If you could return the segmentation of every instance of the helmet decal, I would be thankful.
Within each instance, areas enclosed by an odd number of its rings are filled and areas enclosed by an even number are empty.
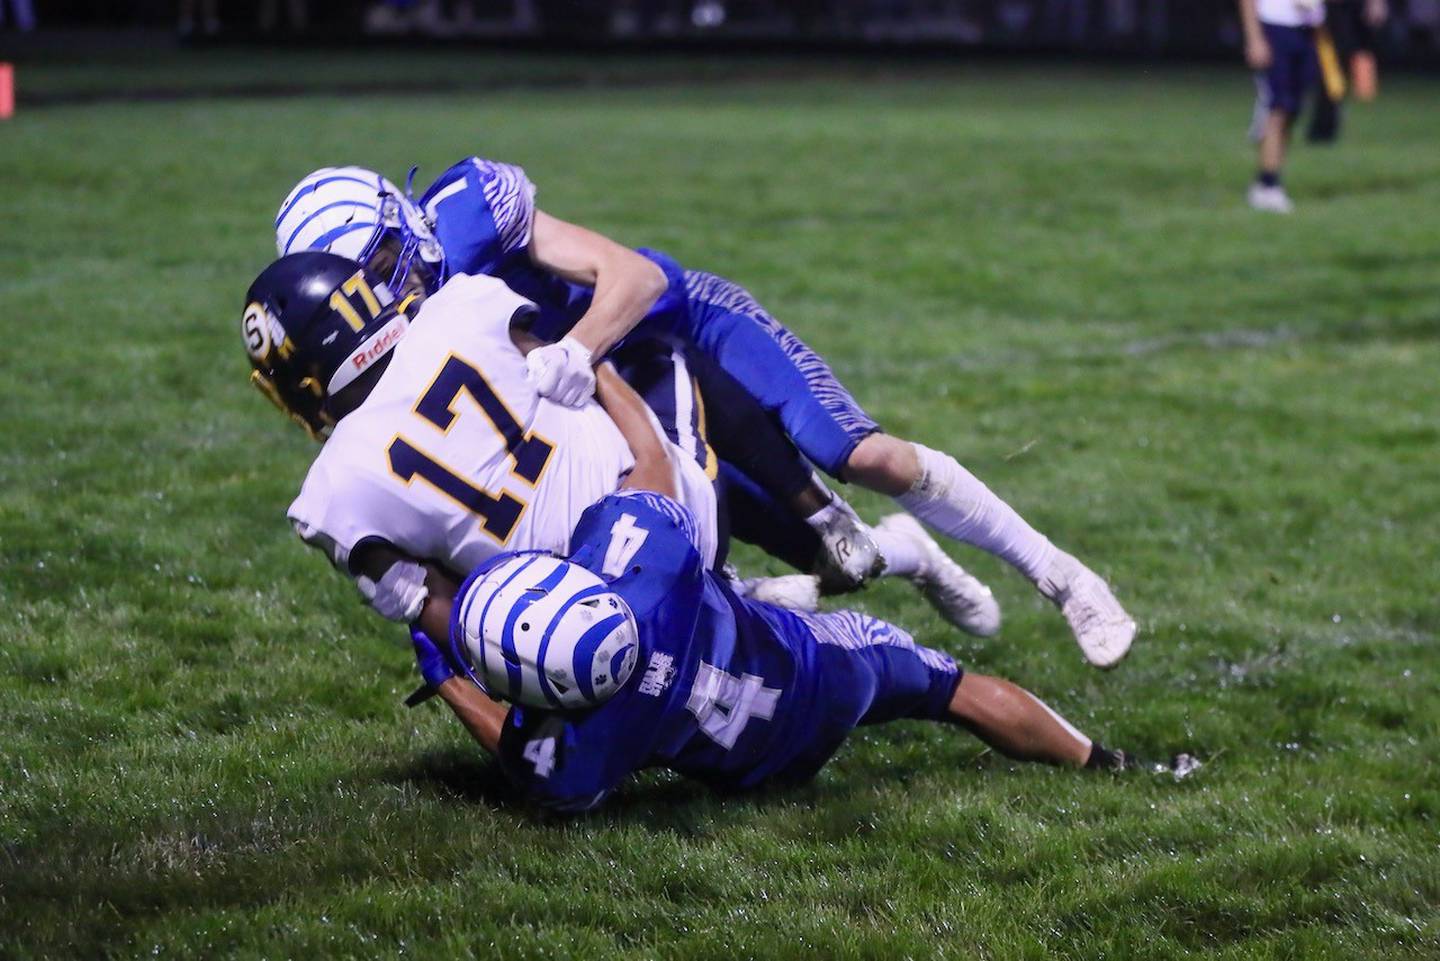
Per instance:
[[[399,341],[408,328],[409,322],[405,316],[397,313],[385,326],[355,349],[336,371],[328,385],[329,393],[334,394],[350,384],[377,361],[388,354]]]
[[[270,353],[272,342],[270,331],[271,319],[268,311],[260,303],[252,302],[246,306],[242,319],[242,330],[247,352],[253,360],[262,360]]]

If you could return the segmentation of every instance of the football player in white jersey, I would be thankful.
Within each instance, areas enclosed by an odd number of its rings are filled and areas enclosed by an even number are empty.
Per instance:
[[[1010,756],[1115,770],[1132,767],[1132,758],[1090,741],[1031,695],[1001,680],[962,674],[947,655],[919,647],[897,628],[851,612],[800,620],[767,605],[741,601],[708,574],[716,551],[714,493],[700,465],[665,440],[652,414],[607,364],[597,370],[597,397],[573,409],[542,399],[524,375],[526,334],[513,323],[534,306],[487,275],[457,277],[410,319],[376,278],[353,260],[309,251],[283,258],[262,272],[248,292],[242,327],[256,385],[324,444],[290,513],[299,534],[352,574],[380,614],[409,624],[425,686],[406,703],[439,693],[489,749],[513,745],[540,780],[550,779],[553,752],[500,734],[522,720],[468,684],[475,674],[431,639],[460,636],[499,622],[506,633],[493,646],[501,675],[519,680],[492,694],[543,710],[638,704],[642,710],[590,714],[603,783],[581,791],[585,767],[568,766],[553,782],[559,810],[588,808],[654,753],[659,723],[687,753],[671,766],[738,787],[808,778],[855,725],[903,717],[931,717],[967,725]],[[646,644],[647,669],[662,663],[676,668],[670,678],[622,695]],[[571,555],[573,537],[606,581],[576,564],[535,554]],[[764,673],[744,673],[744,701],[730,697],[727,671],[738,666]],[[781,689],[762,685],[766,677],[804,680]],[[519,579],[536,562],[556,576]],[[479,603],[487,572],[499,588]],[[560,725],[581,716],[554,714]]]
[[[382,615],[401,622],[413,619],[425,597],[422,557],[462,574],[503,550],[538,549],[564,553],[581,512],[613,490],[636,463],[630,446],[653,436],[648,413],[612,372],[605,373],[636,410],[603,410],[597,402],[573,409],[541,399],[527,380],[522,334],[510,322],[533,307],[498,280],[483,276],[457,278],[409,320],[379,280],[353,262],[331,254],[307,253],[283,258],[261,273],[248,293],[242,327],[257,386],[313,435],[326,440],[288,514],[298,534],[356,579],[362,593]],[[677,454],[669,458],[683,502],[698,518],[706,563],[713,562],[717,546],[715,489],[694,460]],[[644,430],[629,438],[616,426],[627,418],[644,417]],[[396,550],[410,561],[394,564]]]
[[[305,177],[283,201],[274,223],[280,253],[309,249],[333,251],[433,290],[455,275],[484,273],[499,277],[539,307],[529,329],[547,343],[526,358],[540,395],[568,404],[581,403],[591,391],[593,361],[638,337],[677,336],[724,370],[775,421],[817,470],[893,497],[906,512],[867,532],[846,504],[823,487],[792,490],[749,475],[823,537],[827,547],[839,536],[830,558],[855,585],[882,566],[887,574],[909,576],[925,589],[925,568],[935,561],[953,565],[918,523],[997,555],[1021,572],[1062,612],[1087,660],[1099,667],[1112,667],[1126,655],[1136,633],[1136,624],[1099,575],[1044,536],[949,454],[887,434],[852,397],[824,360],[735,283],[704,271],[688,270],[660,251],[630,249],[594,232],[558,219],[535,207],[535,187],[519,167],[471,156],[453,165],[416,200],[374,171],[356,167],[322,168]],[[998,607],[985,587],[970,577],[968,594],[953,595],[958,604],[937,603],[944,613],[962,605],[994,613],[983,618],[945,616],[972,633],[991,635],[999,628]],[[717,445],[724,459],[743,470],[744,451]]]
[[[634,468],[637,445],[652,446],[661,424],[607,364],[600,401],[571,408],[542,398],[526,374],[525,352],[540,344],[521,324],[533,305],[497,279],[483,275],[456,277],[410,316],[402,309],[422,300],[413,294],[397,306],[385,285],[357,263],[335,255],[312,252],[284,257],[262,272],[248,292],[242,328],[255,384],[317,439],[326,441],[288,514],[298,534],[354,578],[362,594],[386,618],[409,622],[425,594],[420,560],[433,561],[459,575],[505,549],[563,552],[580,513],[618,486]],[[905,572],[952,621],[999,622],[991,596],[920,531],[899,531],[913,540],[917,571]],[[677,488],[682,502],[698,518],[703,560],[712,566],[723,543],[711,471],[683,443],[663,442]],[[792,606],[814,608],[819,586],[814,577],[781,577],[743,583],[756,597]],[[802,568],[816,556],[813,531],[798,523],[802,536],[786,535],[784,518],[774,519],[775,534],[755,542]],[[975,607],[975,595],[991,603]]]

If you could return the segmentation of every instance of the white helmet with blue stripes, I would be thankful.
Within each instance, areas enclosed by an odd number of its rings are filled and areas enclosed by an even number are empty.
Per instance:
[[[470,668],[472,677],[489,692],[517,704],[549,709],[578,710],[602,704],[620,690],[631,676],[640,651],[635,617],[623,599],[590,570],[542,552],[512,555],[473,577],[458,596],[452,622],[452,641],[460,660]]]
[[[389,238],[396,240],[388,252],[394,255],[394,267],[381,270],[392,292],[400,290],[417,257],[425,264],[440,265],[444,254],[422,212],[406,192],[375,171],[355,166],[319,168],[302,179],[282,202],[275,221],[277,251],[282,256],[305,250],[329,251],[375,269],[372,260]],[[426,278],[433,278],[435,270],[428,270]]]

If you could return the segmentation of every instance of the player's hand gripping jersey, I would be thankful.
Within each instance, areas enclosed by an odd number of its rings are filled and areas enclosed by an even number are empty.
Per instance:
[[[918,646],[899,628],[853,612],[805,616],[737,597],[720,579],[708,573],[698,550],[694,519],[682,505],[654,493],[620,492],[586,511],[573,535],[570,561],[598,574],[627,604],[636,619],[640,649],[636,670],[624,687],[602,705],[582,714],[566,714],[519,706],[510,709],[499,745],[500,762],[508,777],[534,801],[558,810],[581,811],[597,805],[634,770],[662,766],[726,790],[812,777],[856,725],[901,717],[943,717],[961,673],[949,656]],[[466,581],[455,601],[452,636],[466,615],[466,594],[483,569]]]
[[[587,507],[615,489],[635,461],[619,430],[595,401],[573,410],[540,398],[527,380],[524,356],[510,337],[511,319],[535,308],[493,277],[459,276],[426,302],[394,351],[390,362],[364,403],[339,421],[313,464],[288,515],[302,539],[326,551],[337,566],[348,570],[355,550],[366,541],[382,541],[415,558],[435,561],[466,572],[501,551],[536,548],[566,553],[575,524]],[[714,490],[694,460],[675,453],[683,499],[701,518],[708,561],[714,559]]]

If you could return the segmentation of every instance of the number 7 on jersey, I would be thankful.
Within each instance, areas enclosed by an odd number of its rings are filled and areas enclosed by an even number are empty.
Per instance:
[[[458,415],[454,408],[461,391],[468,393],[502,438],[514,465],[511,472],[532,487],[539,481],[554,449],[552,444],[537,435],[527,433],[478,369],[452,353],[447,359],[430,386],[415,405],[414,412],[443,432],[448,431]],[[391,471],[407,485],[418,477],[481,518],[481,527],[502,545],[507,542],[527,504],[503,489],[497,495],[473,485],[403,437],[397,436],[387,450]]]

